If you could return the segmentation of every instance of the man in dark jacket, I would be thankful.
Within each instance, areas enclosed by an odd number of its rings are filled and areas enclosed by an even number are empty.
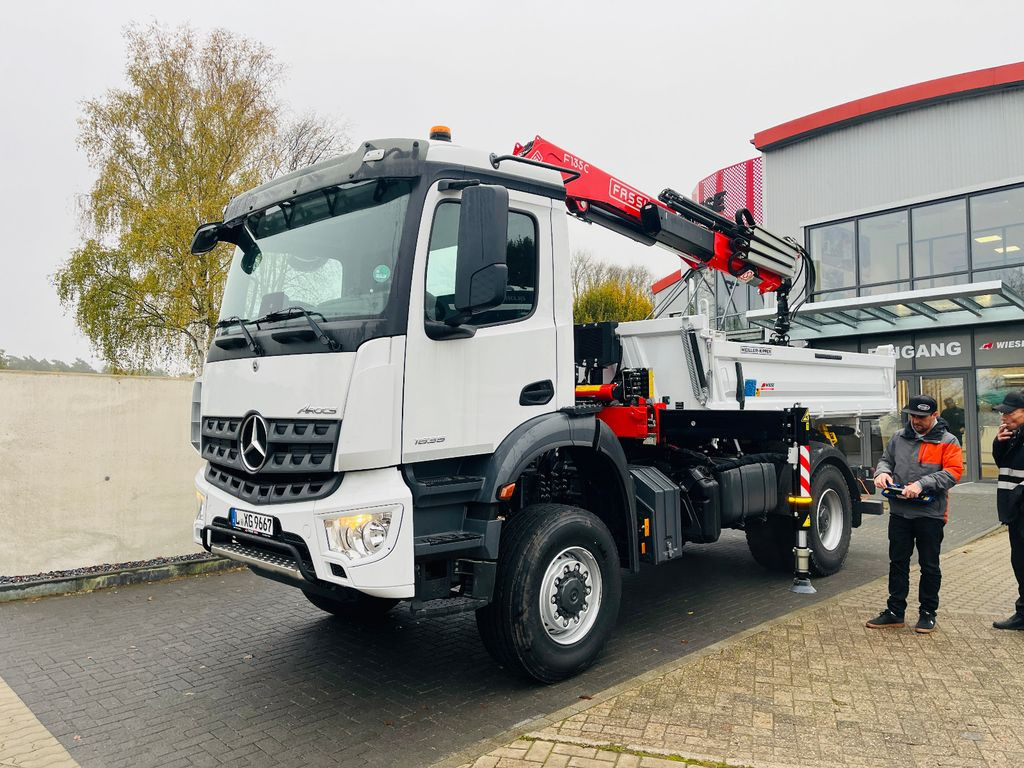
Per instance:
[[[1008,526],[1011,554],[1011,562],[1018,585],[1018,596],[1015,613],[1006,620],[993,622],[996,629],[1024,630],[1024,391],[1015,391],[1007,394],[1001,404],[994,407],[1001,413],[1000,427],[992,445],[992,456],[999,470],[997,493],[997,509],[1000,522]]]
[[[910,558],[916,544],[921,571],[919,590],[920,614],[915,630],[920,633],[931,633],[935,628],[941,578],[939,558],[944,526],[948,518],[948,490],[958,482],[963,472],[962,452],[957,438],[946,429],[946,423],[938,417],[936,400],[924,394],[911,398],[903,413],[910,417],[906,427],[891,438],[875,470],[874,481],[877,488],[890,489],[889,552],[890,560],[889,597],[886,609],[865,625],[870,628],[903,627],[909,589]]]

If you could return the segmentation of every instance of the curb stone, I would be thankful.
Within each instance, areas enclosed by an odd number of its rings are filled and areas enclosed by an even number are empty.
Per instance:
[[[674,660],[668,662],[602,691],[589,699],[571,704],[552,713],[523,721],[500,734],[479,741],[433,764],[430,768],[462,768],[472,765],[478,758],[521,738],[549,740],[549,736],[534,735],[540,731],[597,706],[614,697],[727,649],[754,635],[761,633],[777,625],[847,599],[848,592],[879,586],[887,589],[888,578],[887,574],[833,596],[774,618]],[[943,560],[964,556],[976,542],[1002,531],[1004,526],[998,523],[943,555]],[[594,741],[589,747],[616,746],[607,741]]]
[[[153,582],[241,569],[246,567],[228,559],[219,557],[212,557],[202,559],[125,569],[103,573],[0,585],[0,603],[80,593],[121,586]]]

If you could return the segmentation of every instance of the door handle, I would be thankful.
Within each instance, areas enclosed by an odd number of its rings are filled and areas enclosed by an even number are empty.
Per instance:
[[[554,387],[551,380],[545,380],[527,385],[522,389],[519,400],[520,406],[544,405],[551,401],[554,395]]]

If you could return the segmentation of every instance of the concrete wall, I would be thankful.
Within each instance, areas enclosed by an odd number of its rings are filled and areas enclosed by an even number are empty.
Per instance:
[[[188,441],[192,381],[181,379],[0,371],[0,575],[19,575],[198,552],[191,538],[195,509],[193,477],[202,463]]]

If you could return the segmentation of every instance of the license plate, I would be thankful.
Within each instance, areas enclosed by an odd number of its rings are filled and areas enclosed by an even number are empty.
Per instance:
[[[230,523],[233,527],[247,532],[265,536],[274,536],[274,518],[270,516],[232,508],[230,511]]]

